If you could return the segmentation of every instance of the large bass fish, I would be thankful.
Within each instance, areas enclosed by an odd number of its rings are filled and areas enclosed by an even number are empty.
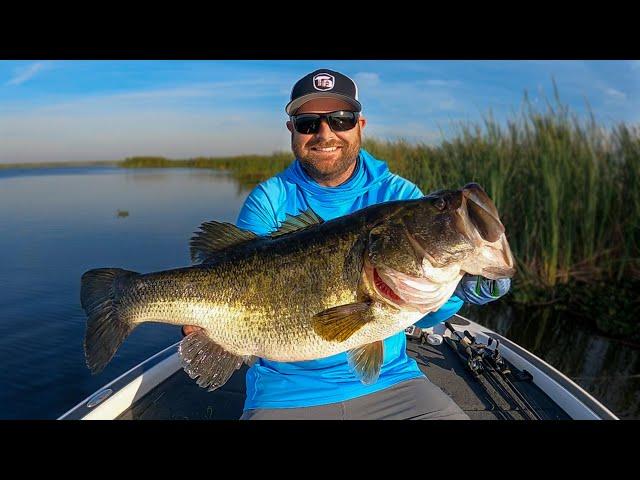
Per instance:
[[[493,279],[510,277],[515,273],[514,262],[496,207],[480,186],[471,183],[458,190],[442,190],[415,200],[392,201],[375,205],[325,223],[309,210],[295,217],[288,216],[278,231],[262,238],[228,223],[205,222],[190,242],[194,266],[144,274],[116,268],[93,269],[82,275],[81,302],[88,318],[84,344],[88,368],[95,374],[103,369],[132,330],[144,321],[198,326],[203,329],[184,338],[178,348],[184,370],[202,386],[211,390],[222,386],[243,362],[250,363],[257,357],[285,362],[317,359],[346,351],[353,372],[366,384],[376,382],[383,359],[383,340],[405,329],[428,313],[437,310],[450,298],[464,272]]]

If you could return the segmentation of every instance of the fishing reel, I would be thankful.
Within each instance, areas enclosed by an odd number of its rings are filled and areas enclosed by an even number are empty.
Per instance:
[[[450,330],[457,342],[457,346],[452,345],[457,352],[459,347],[464,351],[465,355],[461,356],[465,361],[468,368],[475,377],[482,375],[488,367],[495,367],[499,362],[505,369],[507,368],[498,351],[497,348],[491,353],[491,349],[488,348],[491,342],[487,345],[477,342],[475,337],[467,330],[464,330],[464,336],[454,329],[449,322],[445,322],[445,326]],[[491,359],[491,365],[486,364],[487,359]]]
[[[413,340],[420,341],[423,339],[423,334],[422,329],[414,325],[411,325],[404,330],[407,337],[408,338]]]
[[[423,329],[414,325],[411,325],[405,329],[405,334],[409,340],[419,341],[422,346],[426,343],[436,346],[441,344],[443,339],[441,335],[430,333]]]
[[[446,338],[447,344],[454,350],[478,382],[484,385],[486,383],[493,385],[493,389],[501,390],[504,396],[520,410],[525,418],[532,419],[543,419],[540,414],[511,380],[532,382],[533,378],[531,374],[525,370],[519,370],[515,367],[509,367],[507,363],[502,357],[499,351],[500,340],[495,339],[496,345],[493,350],[489,348],[495,340],[490,336],[487,344],[478,343],[475,338],[466,329],[463,335],[454,329],[449,322],[445,322],[445,326],[452,332],[452,338]]]
[[[462,342],[465,346],[468,360],[467,361],[469,369],[473,372],[474,375],[481,375],[485,370],[484,360],[487,354],[484,344],[477,343],[475,338],[465,329]]]
[[[489,357],[493,364],[494,368],[504,375],[511,373],[511,369],[507,365],[502,357],[499,352],[499,344],[500,344],[499,340],[496,340],[496,346],[491,356]],[[489,337],[487,346],[491,346],[493,342],[493,338]]]

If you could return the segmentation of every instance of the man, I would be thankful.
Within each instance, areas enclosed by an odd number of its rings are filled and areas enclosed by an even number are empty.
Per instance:
[[[288,214],[296,215],[310,208],[325,221],[348,214],[373,204],[393,200],[421,198],[423,194],[414,184],[390,172],[385,163],[374,158],[361,147],[361,134],[367,123],[362,114],[356,85],[348,76],[323,68],[306,75],[293,86],[290,101],[285,109],[290,118],[286,125],[291,134],[291,146],[296,159],[286,170],[257,186],[248,196],[236,222],[238,226],[263,236],[277,229]],[[364,385],[349,369],[346,353],[310,361],[286,363],[260,359],[247,371],[246,382],[247,397],[242,419],[464,419],[469,418],[445,393],[429,381],[406,351],[406,339],[403,331],[384,341],[384,359],[378,380],[373,385]],[[416,324],[424,328],[443,322],[457,312],[465,300],[480,304],[504,295],[510,288],[509,280],[500,281],[491,288],[488,280],[463,277],[454,294],[440,309],[425,316]],[[197,327],[184,326],[183,333],[188,334]]]

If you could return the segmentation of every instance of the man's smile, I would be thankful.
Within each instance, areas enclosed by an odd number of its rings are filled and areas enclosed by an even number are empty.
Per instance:
[[[328,153],[336,152],[343,147],[338,146],[335,146],[331,147],[312,147],[309,149],[315,152]]]

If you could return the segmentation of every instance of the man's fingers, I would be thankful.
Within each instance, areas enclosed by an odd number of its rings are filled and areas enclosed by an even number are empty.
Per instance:
[[[184,325],[182,328],[182,332],[183,336],[186,336],[197,331],[202,330],[202,328],[197,326],[189,325]]]

